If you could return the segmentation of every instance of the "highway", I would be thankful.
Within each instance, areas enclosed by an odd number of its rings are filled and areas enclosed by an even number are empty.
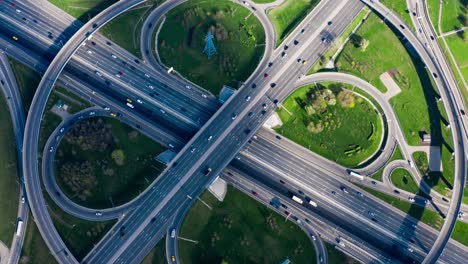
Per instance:
[[[390,23],[408,40],[418,53],[428,69],[432,74],[434,83],[436,84],[445,107],[451,128],[452,136],[454,143],[455,176],[452,193],[452,197],[446,218],[438,239],[434,243],[424,262],[425,263],[435,263],[442,252],[449,239],[455,225],[462,201],[465,181],[466,167],[465,147],[466,141],[466,127],[460,110],[464,108],[457,96],[459,92],[456,86],[451,83],[452,78],[446,74],[451,69],[446,65],[441,65],[439,56],[431,57],[422,44],[417,38],[414,33],[404,27],[404,21],[379,2],[370,3],[370,1],[362,0],[367,4],[376,12],[383,16]]]
[[[276,63],[276,62],[275,61],[275,63]],[[238,118],[239,118],[239,117],[238,116]]]
[[[143,1],[139,0],[126,0],[117,2],[93,18],[85,25],[79,29],[77,33],[65,44],[50,64],[42,78],[31,105],[30,110],[30,114],[27,118],[25,127],[23,157],[23,167],[26,190],[29,198],[28,201],[40,232],[49,249],[54,255],[57,261],[61,263],[78,263],[73,255],[69,254],[64,243],[53,225],[47,210],[45,201],[42,192],[38,169],[38,147],[41,118],[49,95],[60,73],[76,50],[85,42],[88,36],[96,31],[113,18]]]
[[[8,59],[4,53],[0,53],[0,71],[1,89],[6,101],[6,104],[9,110],[13,127],[15,137],[16,153],[17,157],[16,160],[18,173],[19,191],[17,216],[15,226],[16,226],[18,220],[23,220],[23,226],[19,236],[14,231],[10,250],[9,253],[8,264],[18,263],[20,256],[29,217],[29,210],[26,193],[24,186],[22,163],[22,149],[25,120],[25,113],[16,79],[10,66]]]
[[[173,211],[187,200],[186,196],[196,197],[211,181],[210,177],[204,177],[207,167],[212,167],[212,175],[217,175],[236,154],[248,139],[263,122],[267,115],[261,113],[260,101],[269,100],[262,95],[270,88],[270,84],[279,78],[274,75],[284,70],[298,67],[295,59],[301,55],[309,42],[318,42],[316,46],[326,49],[317,38],[311,37],[304,41],[305,45],[293,50],[293,59],[284,58],[284,63],[279,63],[279,69],[273,65],[270,70],[271,80],[266,80],[262,77],[256,79],[258,86],[254,89],[250,88],[251,80],[246,81],[245,89],[241,89],[224,104],[221,108],[201,129],[181,151],[165,172],[157,180],[159,188],[148,196],[148,198],[141,207],[127,215],[120,223],[113,228],[114,232],[109,233],[104,238],[85,259],[86,262],[138,262],[135,258],[135,252],[131,252],[134,247],[142,248],[147,245],[148,239],[154,240],[155,234],[160,238],[162,234],[150,226],[164,226],[165,220],[170,218],[169,212]],[[321,2],[310,16],[317,16],[318,21],[326,21],[334,18],[347,2],[341,2],[337,5],[332,2]],[[317,36],[326,24],[318,25],[309,25],[308,29],[312,36]],[[247,112],[256,105],[260,106],[254,110],[260,112],[253,117],[251,122],[247,116]],[[116,232],[123,224],[128,233],[122,240],[118,238],[120,232]],[[232,121],[233,109],[242,109]],[[214,151],[218,146],[222,148],[224,154],[220,155]],[[333,30],[341,25],[341,31],[347,23],[336,23]],[[350,15],[339,18],[351,20],[354,16]],[[358,5],[362,7],[359,2],[353,2],[349,7]],[[285,83],[293,76],[282,78]],[[247,126],[251,126],[251,130],[247,133]],[[279,56],[280,52],[275,51],[274,55]],[[222,140],[228,135],[228,140]],[[253,77],[261,74],[254,73]],[[154,218],[153,222],[150,225],[150,220]],[[249,95],[252,99],[246,100]],[[123,253],[124,257],[118,258]],[[210,164],[204,162],[208,160]]]

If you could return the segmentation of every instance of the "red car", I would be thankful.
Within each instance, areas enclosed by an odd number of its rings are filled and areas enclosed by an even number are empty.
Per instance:
[[[266,72],[264,75],[264,78],[267,78],[269,76]]]

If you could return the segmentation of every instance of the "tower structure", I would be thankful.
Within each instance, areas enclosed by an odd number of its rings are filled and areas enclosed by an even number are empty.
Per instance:
[[[212,32],[208,32],[205,38],[205,47],[203,51],[207,56],[209,60],[214,54],[217,54],[216,48],[215,47],[213,41],[214,36],[210,33]]]

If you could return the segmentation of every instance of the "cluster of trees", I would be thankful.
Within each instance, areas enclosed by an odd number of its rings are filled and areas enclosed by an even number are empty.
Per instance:
[[[350,37],[350,41],[352,45],[356,48],[360,48],[363,51],[365,51],[369,44],[369,41],[361,36],[356,34],[352,34]]]
[[[82,162],[74,161],[72,162],[70,161],[63,164],[60,168],[60,174],[65,184],[80,200],[85,201],[92,194],[91,190],[97,185],[97,180],[94,174],[94,169],[92,165],[89,161]]]
[[[111,128],[111,125],[105,122],[101,119],[87,119],[77,124],[69,131],[65,137],[65,140],[69,143],[79,147],[82,151],[94,150],[103,151],[108,149],[113,143],[113,136]]]

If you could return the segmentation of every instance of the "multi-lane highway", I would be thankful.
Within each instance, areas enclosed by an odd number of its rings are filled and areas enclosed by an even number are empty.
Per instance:
[[[282,59],[280,59],[279,54],[282,51],[277,51],[274,55],[278,59],[274,60],[274,65],[283,64],[279,67],[283,67],[278,70],[277,71],[277,73],[282,72],[282,69],[286,68],[285,63],[282,63]],[[290,67],[294,69],[288,71],[289,75],[286,79],[289,77],[291,80],[294,74],[295,76],[297,73],[297,77],[301,77],[302,73],[298,72],[297,71],[297,67]],[[273,105],[273,102],[271,101],[275,101],[277,97],[269,97],[271,98],[266,98],[265,100],[268,105],[271,106]],[[325,47],[320,47],[321,45],[324,46],[323,43],[317,43],[316,43],[314,48],[320,50],[320,48],[327,48]],[[261,88],[262,85],[268,85],[267,81],[262,82],[264,81],[256,83],[259,84],[257,88]],[[153,240],[157,239],[157,236],[150,238],[151,234],[145,234],[147,240],[149,239],[153,239]],[[337,22],[335,19],[333,29],[331,30],[335,30],[339,32],[339,26],[336,29],[335,24],[336,26]],[[224,118],[228,120],[227,122],[233,122],[229,120],[231,116],[230,117],[230,113],[226,114],[225,114],[227,118]],[[348,19],[351,17],[352,19],[352,14],[351,15],[350,13],[350,17],[348,17],[345,16],[342,20],[342,21]],[[273,72],[274,73],[270,73],[270,78],[276,76],[274,75],[276,72]],[[267,95],[269,96],[273,96],[278,95],[273,92],[270,94]],[[177,118],[179,118],[181,117],[174,112],[174,116]],[[289,51],[287,51],[288,57],[291,57],[291,52]],[[235,118],[238,120],[241,119],[241,115],[239,115]],[[91,76],[92,76],[96,75],[91,69]],[[317,42],[321,42],[319,41],[318,40],[318,33],[315,37],[317,41]],[[240,91],[244,91],[244,94],[247,89],[247,87]],[[243,101],[244,99],[244,98],[240,97],[241,99],[237,100],[239,101]],[[206,184],[206,180],[204,184],[203,181],[201,185],[202,186]],[[253,133],[255,129],[251,129],[253,130],[248,133]],[[300,42],[302,46],[302,44],[303,40],[301,38]],[[78,64],[82,63],[85,64],[85,62],[81,61]],[[110,78],[112,74],[111,72],[108,77]],[[324,22],[326,19],[326,17],[324,17],[325,19],[324,21],[323,18],[319,18],[322,19]],[[312,28],[307,28],[308,32]],[[291,48],[296,48],[290,44]],[[247,110],[245,110],[244,113],[245,116]],[[289,42],[290,43],[291,43],[291,38],[290,37]],[[282,83],[278,82],[278,86],[281,84]],[[321,6],[317,7],[320,8],[324,8]],[[239,144],[237,145],[242,145],[239,141]],[[257,100],[261,100],[262,99],[258,98]],[[353,11],[352,13],[356,10],[355,8]],[[245,100],[247,100],[246,98],[248,97],[246,97],[245,96]],[[102,43],[104,44],[102,45],[108,45],[106,44]],[[85,53],[89,54],[87,51]],[[258,95],[258,97],[262,97],[259,95]],[[258,118],[258,116],[254,116],[257,118]],[[200,183],[197,184],[200,186]],[[336,33],[338,32],[334,32],[332,33]],[[291,65],[290,61],[289,64],[290,65]],[[273,70],[275,69],[273,66]],[[254,100],[252,97],[252,101]],[[244,132],[246,131],[242,131],[240,132]],[[229,159],[228,161],[225,162],[229,162]],[[221,170],[222,168],[218,169]],[[344,24],[346,23],[344,22],[343,22]],[[286,59],[285,59],[286,61],[288,60]],[[121,86],[124,87],[124,85]],[[183,119],[183,118],[184,117],[180,118]],[[237,147],[240,148],[240,146]],[[145,220],[148,221],[148,219]],[[114,46],[116,45],[111,45]],[[186,122],[189,123],[191,122]],[[224,125],[227,123],[223,124]],[[188,148],[187,146],[186,149]],[[194,190],[197,191],[199,190]],[[305,22],[304,24],[306,24]],[[93,52],[92,50],[91,52]],[[295,71],[296,69],[296,73]],[[258,73],[257,75],[259,75]],[[249,83],[248,81],[247,83]],[[125,88],[127,88],[126,86]],[[242,105],[241,103],[240,105]],[[259,110],[258,112],[260,112]],[[202,123],[201,121],[200,123]],[[217,129],[219,129],[218,127]],[[199,188],[201,189],[203,188]],[[339,22],[338,24],[339,25]],[[89,43],[88,44],[89,46]],[[314,55],[315,57],[315,54]],[[312,60],[313,62],[313,59]],[[92,75],[93,74],[95,75]],[[107,78],[107,75],[106,76]],[[192,123],[193,125],[193,122]],[[258,124],[257,125],[258,127]]]

